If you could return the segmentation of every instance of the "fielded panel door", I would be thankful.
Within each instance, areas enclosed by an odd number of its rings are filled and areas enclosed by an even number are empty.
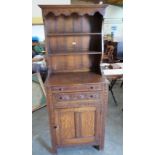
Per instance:
[[[57,126],[56,130],[56,134],[57,144],[60,145],[78,144],[82,144],[93,143],[97,142],[99,138],[99,131],[100,119],[100,115],[99,108],[97,107],[84,107],[80,108],[72,108],[60,109],[55,111],[55,118]]]

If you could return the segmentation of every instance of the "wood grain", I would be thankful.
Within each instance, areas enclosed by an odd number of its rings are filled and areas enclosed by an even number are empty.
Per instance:
[[[61,116],[59,116],[60,118],[59,117],[60,121],[60,125],[59,125],[61,132],[60,130],[61,134],[61,138],[64,139],[74,138],[75,136],[75,129],[74,116],[74,112],[70,111],[69,112],[65,112],[65,110],[63,111],[62,109],[59,115]]]
[[[81,129],[82,133],[81,131],[82,134],[82,137],[89,137],[93,136],[91,137],[95,136],[95,111],[89,111],[89,107],[88,110],[88,111],[82,113],[81,116],[81,123],[82,121]]]

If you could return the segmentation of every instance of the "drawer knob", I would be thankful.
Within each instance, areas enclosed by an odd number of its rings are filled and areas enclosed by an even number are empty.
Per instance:
[[[92,89],[93,89],[93,86],[89,87]]]
[[[90,95],[91,98],[93,98],[93,95]]]
[[[60,99],[62,99],[61,95],[59,98]]]
[[[58,128],[56,127],[58,126],[53,126],[54,129]]]
[[[62,88],[59,88],[59,91],[62,91]]]

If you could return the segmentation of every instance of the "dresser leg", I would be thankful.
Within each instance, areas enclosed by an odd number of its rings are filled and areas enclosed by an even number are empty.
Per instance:
[[[96,148],[98,150],[103,150],[103,145],[97,145],[92,147]]]
[[[99,149],[98,147],[99,150],[103,150],[104,146],[103,148],[103,145],[99,145]]]
[[[51,151],[52,155],[57,155],[57,148],[56,147],[52,147]]]

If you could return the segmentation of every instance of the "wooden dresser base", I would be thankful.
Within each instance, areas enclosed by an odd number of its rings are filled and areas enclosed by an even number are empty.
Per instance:
[[[58,147],[64,147],[90,145],[94,146],[100,150],[104,148],[104,131],[107,100],[107,85],[101,75],[89,72],[81,72],[77,73],[64,73],[52,75],[49,78],[46,82],[47,98],[47,102],[50,121],[51,138],[53,147],[51,152],[56,153]]]

